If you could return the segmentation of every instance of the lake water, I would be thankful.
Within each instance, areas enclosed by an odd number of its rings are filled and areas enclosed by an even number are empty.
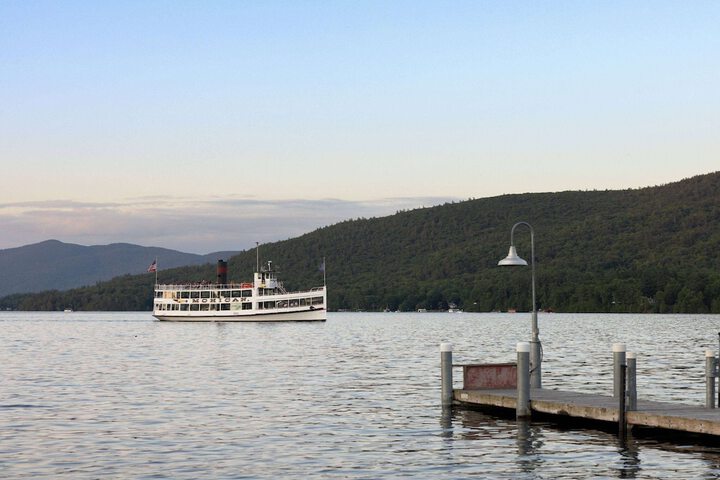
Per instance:
[[[455,345],[455,362],[513,362],[516,342],[529,339],[530,314],[368,313],[330,313],[326,323],[159,323],[147,313],[4,313],[0,314],[0,369],[2,373],[2,397],[0,401],[0,478],[400,478],[717,478],[720,474],[720,449],[634,438],[622,446],[611,432],[556,427],[542,422],[524,423],[458,409],[444,415],[440,406],[439,343],[447,340]],[[544,350],[543,387],[611,394],[612,386],[612,343],[625,342],[629,351],[638,352],[638,396],[642,398],[702,405],[704,401],[704,350],[717,347],[720,316],[592,315],[540,314],[539,323]]]

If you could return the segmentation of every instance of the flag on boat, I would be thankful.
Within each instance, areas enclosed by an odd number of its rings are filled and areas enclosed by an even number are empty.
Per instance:
[[[319,266],[319,271],[324,273],[325,271],[325,260],[323,260],[321,264]]]
[[[155,259],[150,265],[147,270],[147,272],[157,272],[157,259]]]

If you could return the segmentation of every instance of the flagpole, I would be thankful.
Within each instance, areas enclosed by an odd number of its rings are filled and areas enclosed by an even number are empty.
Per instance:
[[[324,256],[323,259],[323,285],[326,286],[326,261]]]
[[[155,284],[157,287],[158,281],[158,274],[157,257],[155,260]]]

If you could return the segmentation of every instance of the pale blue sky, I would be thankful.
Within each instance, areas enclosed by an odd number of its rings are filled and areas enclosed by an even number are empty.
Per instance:
[[[252,246],[255,242],[287,238],[345,218],[393,213],[396,209],[516,192],[627,188],[659,184],[720,169],[720,2],[650,2],[316,1],[167,1],[75,2],[0,0],[0,153],[4,172],[0,195],[0,249],[52,238],[86,244],[126,241],[199,252]]]

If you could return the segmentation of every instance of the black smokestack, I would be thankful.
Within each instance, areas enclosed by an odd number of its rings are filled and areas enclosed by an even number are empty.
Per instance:
[[[219,259],[217,266],[217,283],[224,285],[228,283],[228,265],[226,261]]]

